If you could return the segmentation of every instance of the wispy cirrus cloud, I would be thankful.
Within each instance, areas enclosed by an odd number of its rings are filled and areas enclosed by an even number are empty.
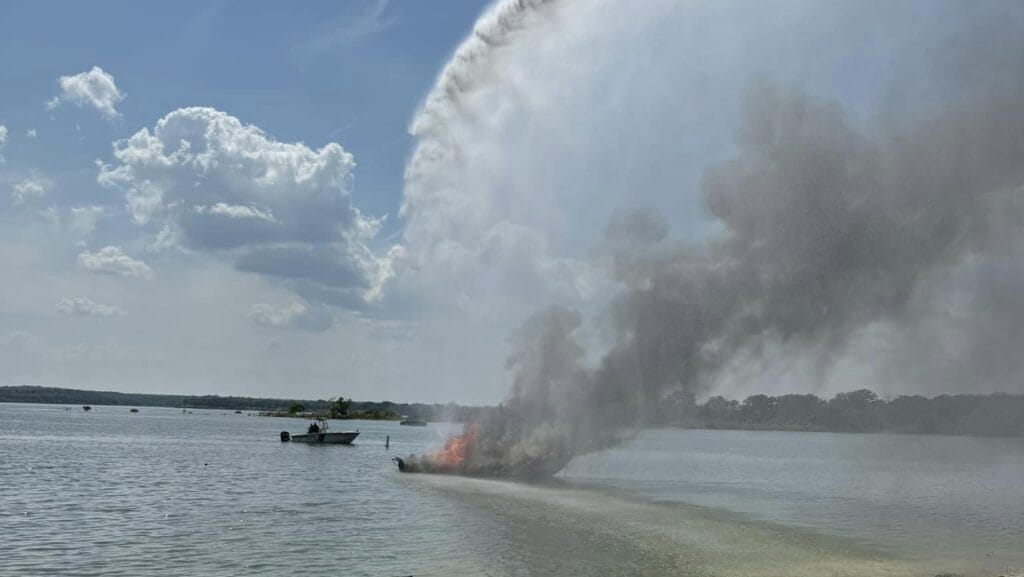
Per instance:
[[[348,4],[337,17],[322,25],[320,31],[304,41],[299,46],[308,50],[323,50],[332,48],[386,31],[397,23],[398,18],[391,7],[389,0],[376,0],[361,10],[350,8]]]

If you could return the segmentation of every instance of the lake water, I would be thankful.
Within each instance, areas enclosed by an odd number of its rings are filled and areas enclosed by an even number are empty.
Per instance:
[[[112,407],[65,411],[62,406],[0,404],[0,575],[307,575],[395,576],[400,575],[696,575],[931,575],[948,570],[970,575],[998,575],[1008,567],[1024,567],[1024,439],[667,430],[647,431],[623,447],[575,459],[556,480],[541,486],[398,473],[389,458],[437,447],[457,426],[402,427],[393,422],[333,422],[332,430],[358,428],[361,433],[354,446],[311,446],[278,442],[279,430],[302,431],[305,422],[198,410],[189,415],[173,409]]]

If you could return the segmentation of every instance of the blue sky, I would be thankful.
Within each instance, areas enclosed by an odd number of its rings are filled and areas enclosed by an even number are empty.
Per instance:
[[[4,86],[0,113],[12,135],[8,154],[13,167],[30,166],[46,173],[76,179],[77,186],[96,188],[91,161],[109,157],[112,140],[130,135],[172,110],[187,106],[211,106],[258,126],[281,141],[301,141],[315,148],[336,140],[356,156],[359,168],[353,200],[371,215],[392,214],[388,230],[395,231],[394,213],[401,195],[403,165],[409,151],[408,123],[447,57],[470,28],[486,2],[447,1],[440,11],[423,2],[311,2],[293,6],[267,2],[184,2],[164,3],[112,2],[96,4],[43,1],[0,3],[0,85]],[[87,70],[97,64],[113,76],[127,97],[117,108],[123,117],[111,124],[87,110],[70,107],[51,111],[42,106],[56,92],[56,78]],[[34,142],[21,136],[33,127],[39,136]]]

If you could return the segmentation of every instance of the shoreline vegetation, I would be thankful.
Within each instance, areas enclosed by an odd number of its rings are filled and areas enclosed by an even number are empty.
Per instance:
[[[715,396],[700,404],[692,394],[677,392],[659,400],[653,409],[647,411],[649,425],[699,429],[928,434],[982,436],[1024,436],[1024,395],[1000,393],[981,395],[900,396],[884,399],[867,389],[838,394],[827,400],[811,394],[791,394],[778,396],[752,395],[742,401]],[[471,422],[498,408],[459,405],[454,403],[436,404],[356,401],[344,398],[305,400],[205,395],[199,396],[142,394],[32,386],[0,386],[0,402],[84,405],[140,406],[251,411],[263,416],[280,417],[383,420],[396,420],[411,417],[437,422]],[[623,410],[634,410],[638,407],[623,407]]]
[[[435,422],[464,422],[474,420],[486,407],[464,406],[453,403],[441,404],[357,401],[341,398],[310,400],[208,395],[176,395],[129,393],[35,386],[0,386],[0,403],[25,403],[75,405],[101,405],[135,407],[159,407],[183,409],[206,409],[253,412],[261,416],[309,418],[320,416],[335,419],[397,420],[407,417],[416,417]]]
[[[778,396],[752,395],[741,401],[714,396],[699,405],[690,394],[674,393],[661,400],[654,411],[653,421],[659,424],[684,428],[830,432],[918,434],[1024,437],[1024,395],[1008,393],[947,395],[927,397],[917,395],[880,398],[872,390],[862,389],[856,391],[840,393],[827,400],[812,394],[790,394]]]

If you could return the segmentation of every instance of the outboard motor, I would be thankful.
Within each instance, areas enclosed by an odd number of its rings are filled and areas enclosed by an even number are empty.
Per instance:
[[[280,436],[281,443],[282,442],[286,442],[290,441],[290,434],[286,431],[281,431]]]

